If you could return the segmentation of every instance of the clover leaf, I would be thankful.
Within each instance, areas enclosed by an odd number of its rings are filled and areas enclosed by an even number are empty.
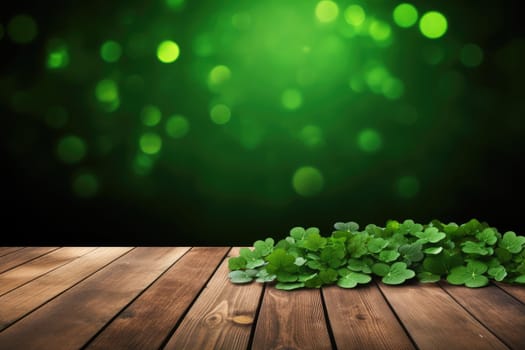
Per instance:
[[[403,262],[395,262],[390,268],[387,274],[383,276],[382,281],[383,283],[391,285],[396,285],[401,284],[407,280],[412,278],[416,275],[414,271],[407,268],[407,265]]]
[[[422,248],[422,244],[417,242],[415,243],[409,244],[405,244],[399,247],[398,251],[409,264],[420,261],[424,258],[424,255],[421,250]]]
[[[484,243],[479,243],[471,241],[466,241],[461,244],[462,248],[460,249],[467,254],[472,254],[487,255],[491,253],[491,248],[487,247],[485,247]]]
[[[424,283],[431,283],[438,282],[441,278],[441,276],[427,271],[424,271],[417,274],[417,279],[418,277],[419,282]]]
[[[459,254],[450,254],[446,252],[443,252],[435,256],[431,255],[427,256],[423,262],[423,267],[425,270],[435,274],[441,275],[448,274],[451,269],[455,267],[463,264],[463,257]]]
[[[372,253],[378,253],[388,245],[388,241],[384,239],[380,238],[374,238],[370,240],[367,245],[368,250]]]
[[[252,282],[253,278],[244,271],[240,270],[235,270],[237,271],[232,271],[229,273],[229,277],[232,283],[238,284],[242,284]]]
[[[306,285],[302,282],[288,283],[280,283],[282,282],[275,284],[275,288],[282,290],[287,290],[287,291],[296,289],[301,288],[302,288]]]
[[[488,269],[487,265],[482,262],[474,260],[468,262],[467,266],[462,266],[454,267],[451,271],[447,277],[447,280],[450,284],[459,285],[465,284],[468,287],[474,288],[481,287],[487,285],[489,281],[487,277],[483,275]]]
[[[265,264],[264,260],[261,256],[258,251],[253,251],[248,248],[241,248],[239,251],[240,256],[244,258],[246,261],[246,268],[251,269],[259,267]]]
[[[424,252],[424,253],[432,255],[436,255],[442,252],[443,251],[443,247],[439,246],[440,247],[430,247],[425,249]]]
[[[272,251],[274,246],[274,242],[273,238],[268,238],[264,241],[260,240],[254,242],[254,251],[260,256],[265,256],[269,255]]]
[[[521,275],[515,278],[514,281],[514,282],[518,283],[525,284],[525,274],[523,275]]]
[[[492,228],[487,228],[482,231],[476,234],[476,238],[480,241],[488,245],[493,245],[497,242],[498,238],[496,234],[496,231]]]
[[[368,253],[368,251],[366,243],[368,241],[369,237],[367,233],[360,233],[355,235],[351,238],[347,244],[347,249],[349,253],[350,256],[354,258],[359,258]]]
[[[504,234],[498,246],[507,250],[511,253],[512,253],[516,254],[521,252],[522,248],[525,243],[525,237],[521,236],[516,236],[515,232],[509,231]]]
[[[256,278],[256,282],[262,283],[267,282],[271,282],[275,280],[276,279],[276,275],[274,274],[269,274],[266,269],[262,269],[257,273]]]
[[[394,250],[384,250],[380,252],[379,256],[379,260],[383,261],[384,262],[391,262],[396,260],[400,255],[400,254],[398,251]]]
[[[423,232],[418,232],[414,235],[420,239],[419,241],[424,244],[429,242],[432,243],[436,243],[442,240],[447,236],[444,232],[440,232],[437,228],[433,227],[429,227]]]
[[[306,234],[306,230],[302,227],[295,227],[290,230],[290,236],[296,240],[296,241],[303,240]]]
[[[423,226],[420,224],[415,224],[413,220],[409,219],[406,219],[400,226],[399,231],[409,233],[413,235],[423,230]]]
[[[487,273],[491,276],[497,281],[501,281],[508,275],[504,266],[498,265],[500,266],[493,267],[488,269]]]
[[[337,285],[343,288],[353,288],[357,286],[357,284],[364,284],[369,283],[372,279],[370,275],[365,274],[356,272],[351,272],[338,279]]]
[[[372,271],[370,267],[372,260],[370,259],[361,259],[363,260],[356,259],[350,258],[352,259],[348,259],[347,264],[348,269],[353,271],[367,273],[371,273]]]
[[[303,247],[311,251],[317,251],[322,248],[326,247],[327,240],[325,237],[321,237],[319,233],[317,232],[312,232],[311,234],[307,234],[305,239],[303,243]]]
[[[338,222],[334,224],[334,228],[339,231],[353,232],[357,232],[359,228],[359,226],[356,222],[350,221],[345,223],[341,222]]]
[[[271,254],[266,257],[267,262],[268,260],[268,265],[266,265],[266,269],[268,273],[275,274],[280,271],[291,272],[295,272],[297,269],[297,265],[295,265],[295,259],[296,259],[293,255],[289,254],[283,249],[275,249]]]
[[[229,258],[228,263],[229,270],[238,270],[245,269],[247,264],[247,263],[246,259],[240,256],[238,257],[233,257]]]

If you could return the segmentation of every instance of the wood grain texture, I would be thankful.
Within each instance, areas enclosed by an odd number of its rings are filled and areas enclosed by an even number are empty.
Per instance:
[[[413,344],[380,292],[376,283],[353,289],[343,289],[336,286],[327,287],[322,290],[329,320],[336,343],[338,349],[366,349],[405,350],[414,349]]]
[[[501,289],[511,295],[518,300],[525,304],[525,286],[523,285],[517,285],[505,284],[497,282],[495,284]]]
[[[78,349],[85,345],[106,323],[187,251],[187,248],[170,248],[140,247],[133,250],[54,299],[15,324],[0,333],[0,349]]]
[[[99,248],[77,259],[72,262],[50,272],[0,297],[0,330],[4,329],[19,319],[87,277],[114,260],[131,250],[131,247],[123,248],[116,248]]]
[[[0,257],[0,273],[4,272],[12,268],[25,263],[39,257],[52,251],[58,249],[58,247],[30,247],[18,250],[10,254]]]
[[[456,286],[445,283],[440,284],[456,301],[462,305],[478,320],[490,330],[512,349],[525,349],[525,334],[523,333],[525,329],[525,305],[520,302],[497,287],[493,285],[477,289],[466,288],[462,286]]]
[[[263,288],[261,284],[235,285],[229,282],[227,258],[221,264],[219,268],[188,312],[179,326],[166,345],[165,349],[229,349],[234,350],[247,348],[254,319]],[[233,248],[229,255],[238,255],[238,248]]]
[[[193,301],[229,250],[227,247],[210,248],[202,247],[197,247],[192,249],[185,255],[163,275],[146,291],[129,306],[100,334],[89,344],[88,349],[158,349]]]
[[[485,349],[508,349],[505,345],[501,342],[488,330],[451,298],[438,284],[412,284],[400,286],[389,286],[379,283],[379,287],[409,333],[418,348],[435,350],[472,349],[480,350]]]
[[[265,291],[263,301],[258,319],[253,342],[252,349],[257,350],[283,349],[312,350],[332,349],[323,308],[320,289],[312,289],[285,291],[279,290],[269,286]]]
[[[23,247],[0,247],[0,257],[10,254],[21,249],[23,249]]]
[[[9,291],[22,285],[44,274],[70,262],[75,259],[95,249],[94,247],[64,247],[56,250],[30,261],[26,264],[20,265],[5,272],[0,275],[0,295],[2,295]]]

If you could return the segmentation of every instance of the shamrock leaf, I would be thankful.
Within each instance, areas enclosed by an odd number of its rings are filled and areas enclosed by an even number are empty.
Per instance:
[[[484,243],[478,243],[471,241],[466,241],[461,244],[462,247],[461,250],[466,253],[469,254],[473,254],[486,255],[490,254],[492,249],[489,248],[484,246]]]
[[[298,266],[301,266],[303,265],[308,261],[302,257],[297,257],[295,260],[294,264]]]
[[[500,265],[495,267],[489,268],[487,272],[488,272],[489,276],[491,276],[497,281],[501,281],[508,275],[504,266],[502,266]]]
[[[422,245],[423,244],[415,242],[417,243],[409,244],[405,244],[399,247],[399,252],[408,263],[416,262],[421,261],[424,257],[424,255],[421,250],[422,249]]]
[[[519,276],[514,279],[514,282],[518,283],[525,284],[525,274],[520,276]]]
[[[406,219],[400,226],[399,231],[409,233],[413,235],[423,230],[423,226],[420,224],[415,224],[413,220],[409,219]]]
[[[249,248],[241,248],[239,251],[240,256],[244,258],[246,261],[246,268],[251,269],[259,267],[265,264],[264,260],[259,253],[260,252],[250,250]]]
[[[320,271],[318,275],[323,284],[330,284],[336,281],[338,277],[338,274],[336,270],[332,269],[328,269]]]
[[[441,279],[440,275],[434,274],[430,272],[426,271],[424,271],[417,274],[417,279],[418,277],[419,282],[424,283],[432,283],[437,282]]]
[[[373,265],[372,266],[372,272],[377,275],[383,277],[387,275],[390,271],[390,266],[384,263],[377,263]]]
[[[240,257],[232,257],[228,259],[228,264],[229,270],[238,270],[245,269],[247,263],[245,258],[238,256]]]
[[[289,254],[283,249],[275,249],[271,254],[266,257],[267,262],[268,260],[268,264],[265,269],[271,274],[275,274],[281,271],[293,273],[297,270],[297,265],[295,265],[295,258],[293,255]]]
[[[372,253],[378,253],[388,245],[388,241],[384,239],[380,238],[374,238],[370,240],[367,245],[368,250]]]
[[[442,275],[447,274],[451,269],[455,267],[463,264],[463,257],[459,254],[451,254],[443,252],[435,256],[431,255],[427,256],[423,262],[423,267],[425,270],[435,274]]]
[[[395,262],[390,268],[387,274],[383,276],[382,281],[383,283],[391,285],[397,285],[402,283],[409,279],[413,278],[415,275],[414,271],[407,268],[407,265],[403,262]]]
[[[516,236],[515,232],[509,231],[504,234],[499,244],[499,247],[503,248],[514,254],[520,253],[522,249],[522,247],[525,243],[525,237],[521,236]]]
[[[488,278],[482,274],[487,271],[487,265],[479,261],[473,260],[468,262],[467,266],[462,266],[454,267],[451,271],[447,277],[447,281],[452,284],[456,285],[460,285],[464,284],[468,287],[475,288],[485,286],[488,282]]]
[[[247,283],[251,282],[254,279],[244,271],[238,270],[236,271],[232,271],[229,273],[229,277],[232,283],[240,284]]]
[[[303,243],[303,247],[311,251],[317,251],[322,248],[326,247],[327,240],[325,237],[321,237],[319,233],[317,232],[312,232],[311,234],[307,234],[305,239]]]
[[[330,268],[337,268],[341,266],[344,262],[345,253],[345,248],[343,244],[337,245],[328,246],[321,252],[320,256],[320,260],[327,264]]]
[[[444,232],[440,232],[437,228],[433,227],[429,227],[423,232],[419,232],[415,233],[415,236],[419,238],[420,243],[424,244],[429,242],[432,243],[436,243],[440,241],[446,237],[446,235]]]
[[[256,282],[262,283],[267,282],[271,282],[275,280],[276,276],[277,275],[271,274],[269,274],[266,269],[262,269],[257,273],[256,278],[257,276]]]
[[[424,252],[424,253],[432,255],[436,255],[443,251],[443,247],[439,246],[441,247],[430,247],[425,249]]]
[[[352,221],[344,223],[342,222],[338,222],[334,224],[334,228],[339,231],[354,232],[358,231],[359,227],[359,225],[355,222]]]
[[[359,258],[368,253],[368,251],[366,243],[369,237],[368,234],[364,233],[359,233],[361,234],[357,234],[350,238],[349,242],[347,244],[347,249],[349,253],[349,255],[353,258]]]
[[[358,272],[371,273],[372,271],[369,264],[368,264],[366,260],[350,259],[349,259],[347,263],[347,266],[350,270]]]
[[[480,241],[488,245],[493,245],[497,242],[498,238],[496,234],[496,231],[492,228],[487,228],[482,231],[476,234],[476,238]]]
[[[294,282],[298,280],[298,276],[285,271],[279,271],[281,272],[277,272],[276,277],[277,281],[282,282]]]
[[[295,227],[290,230],[290,236],[296,240],[297,241],[303,240],[306,234],[306,230],[302,227]]]
[[[343,288],[353,288],[357,286],[357,284],[365,284],[370,282],[372,278],[369,275],[361,273],[354,272],[350,272],[338,280],[337,285]]]
[[[282,290],[287,290],[287,291],[296,289],[304,287],[306,285],[302,282],[288,283],[280,283],[282,282],[275,284],[275,288]]]
[[[254,251],[260,256],[266,256],[272,252],[274,244],[274,240],[272,238],[268,238],[264,241],[260,240],[254,242]]]
[[[400,255],[400,254],[398,251],[394,250],[384,250],[380,252],[379,256],[379,260],[383,261],[384,262],[391,262],[396,260]]]

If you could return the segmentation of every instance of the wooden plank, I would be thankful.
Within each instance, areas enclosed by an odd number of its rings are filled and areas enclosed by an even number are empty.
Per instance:
[[[187,248],[153,247],[141,247],[133,250],[54,299],[15,324],[0,333],[0,349],[78,349],[84,345],[114,316],[131,301],[188,250]]]
[[[412,342],[383,297],[376,284],[372,284],[351,289],[344,289],[337,286],[332,286],[322,289],[326,309],[337,348],[342,349],[383,349],[387,350],[396,349],[414,349]]]
[[[163,344],[173,328],[177,323],[206,283],[228,251],[228,247],[197,247],[192,249],[175,264],[136,300],[129,306],[100,334],[89,344],[88,349],[158,349]]]
[[[500,283],[496,282],[496,285],[503,290],[514,297],[515,298],[525,304],[525,286],[523,285],[516,285],[505,283]]]
[[[266,288],[254,336],[252,349],[257,350],[280,349],[316,350],[321,349],[332,349],[331,343],[324,314],[320,289],[311,289],[288,291],[279,290],[270,286]]]
[[[3,256],[10,254],[21,249],[23,249],[23,247],[0,247],[0,257]]]
[[[512,349],[525,349],[525,337],[523,333],[525,329],[525,305],[500,289],[493,285],[477,289],[466,288],[462,286],[456,286],[445,283],[440,285],[459,303],[464,307],[486,327],[490,330]]]
[[[0,330],[4,329],[22,317],[58,295],[132,249],[130,247],[124,248],[113,247],[111,248],[99,248],[77,259],[72,262],[38,278],[0,297]]]
[[[443,350],[462,349],[508,349],[505,345],[501,342],[488,330],[458,304],[437,284],[409,284],[401,286],[389,286],[379,283],[379,287],[405,327],[418,348],[423,349]]]
[[[164,349],[247,349],[252,326],[263,288],[259,282],[246,285],[235,285],[229,282],[227,259],[225,259],[208,283],[206,287],[190,309]],[[230,255],[238,255],[238,248],[231,250]]]
[[[12,268],[32,260],[50,252],[54,250],[58,249],[58,247],[27,247],[19,250],[11,254],[0,257],[0,273],[4,272]]]
[[[24,264],[20,265],[1,274],[0,275],[0,295],[2,295],[9,291],[18,287],[48,272],[68,263],[69,262],[95,249],[94,247],[67,247],[58,249]]]

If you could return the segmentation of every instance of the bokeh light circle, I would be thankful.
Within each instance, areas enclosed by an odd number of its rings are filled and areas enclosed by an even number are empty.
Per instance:
[[[483,52],[479,46],[475,44],[470,43],[462,47],[460,54],[460,59],[463,65],[473,68],[478,66],[482,63],[483,59]]]
[[[162,141],[161,137],[157,134],[152,132],[149,132],[142,134],[139,140],[139,146],[143,153],[151,155],[159,153],[162,147]]]
[[[422,16],[419,23],[419,28],[422,34],[426,37],[432,39],[436,39],[442,37],[446,33],[448,26],[447,20],[445,16],[439,12],[435,11],[429,11]]]
[[[141,112],[141,119],[143,124],[147,126],[155,126],[159,124],[161,120],[162,116],[162,114],[159,108],[153,105],[147,105],[145,106],[144,106]]]
[[[338,16],[339,12],[339,7],[335,2],[328,0],[323,0],[318,2],[315,9],[315,15],[319,22],[323,23],[327,23],[335,21]]]
[[[344,17],[346,22],[351,25],[355,27],[361,26],[365,21],[366,17],[366,14],[363,8],[359,5],[354,4],[347,7],[344,12]]]
[[[37,25],[35,21],[31,16],[24,14],[20,14],[12,18],[8,23],[7,28],[7,32],[12,41],[19,44],[26,44],[32,42],[38,34],[38,29]]]
[[[101,46],[100,51],[100,55],[103,60],[109,63],[117,62],[120,58],[122,54],[122,49],[121,45],[117,42],[112,40],[106,40]]]
[[[393,18],[395,23],[400,27],[404,28],[408,28],[412,26],[417,22],[418,16],[418,12],[416,8],[412,4],[406,3],[401,3],[394,8],[393,14]]]
[[[300,91],[296,89],[287,89],[282,93],[281,98],[281,102],[284,107],[289,110],[296,110],[302,105],[303,101],[302,95]]]
[[[85,172],[77,175],[73,180],[72,185],[73,191],[78,197],[85,198],[90,198],[94,197],[97,193],[99,188],[99,182],[97,177],[93,174],[89,172]]]
[[[81,138],[77,136],[73,135],[69,135],[60,139],[57,145],[56,151],[58,159],[63,162],[69,164],[74,164],[80,162],[85,156],[87,152],[87,147],[85,141]]]
[[[190,126],[188,120],[183,116],[179,115],[176,115],[169,117],[166,123],[166,132],[170,137],[175,138],[181,138],[185,136],[189,131]]]
[[[361,150],[368,153],[373,153],[378,151],[382,146],[382,139],[380,134],[375,129],[369,128],[364,128],[358,135],[357,142],[358,146]]]
[[[217,104],[212,107],[210,111],[210,117],[212,121],[216,124],[221,125],[228,123],[231,117],[231,111],[229,107],[223,104]]]
[[[180,49],[177,43],[173,41],[169,40],[165,40],[160,43],[157,49],[157,58],[163,63],[171,63],[177,60],[180,54]]]
[[[397,179],[396,186],[396,191],[399,196],[403,198],[411,198],[417,195],[420,189],[420,184],[418,179],[414,176],[403,176]]]
[[[292,185],[297,194],[305,197],[309,197],[317,195],[323,189],[324,183],[324,178],[321,172],[317,168],[310,166],[304,166],[297,169],[293,175],[292,180]]]

